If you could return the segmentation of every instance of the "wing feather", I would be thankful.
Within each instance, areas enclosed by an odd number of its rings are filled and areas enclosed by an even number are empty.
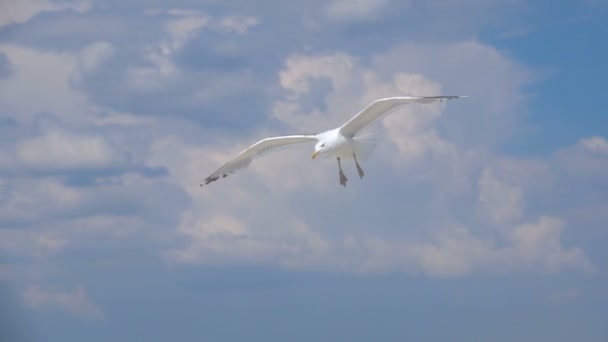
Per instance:
[[[231,174],[248,166],[254,158],[271,151],[292,145],[310,142],[317,141],[317,137],[314,135],[291,135],[289,136],[282,136],[266,138],[259,141],[249,147],[236,156],[236,157],[229,161],[206,178],[201,186],[208,184],[217,180],[221,177],[224,178]]]
[[[341,133],[346,136],[353,136],[363,128],[384,115],[389,113],[402,105],[413,103],[428,103],[439,102],[450,99],[466,97],[467,96],[430,96],[428,97],[395,97],[379,99],[369,105],[343,125],[340,128]]]

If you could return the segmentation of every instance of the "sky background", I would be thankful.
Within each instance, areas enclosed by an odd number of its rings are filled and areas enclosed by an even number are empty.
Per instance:
[[[608,50],[608,2],[601,0],[563,1],[483,0],[327,0],[295,1],[1,0],[0,11],[0,340],[7,341],[247,341],[608,341],[608,121],[605,108]],[[340,187],[335,161],[310,160],[311,146],[296,147],[259,158],[245,170],[201,189],[201,181],[230,158],[257,140],[270,135],[315,132],[340,125],[376,98],[409,95],[469,95],[446,103],[403,107],[373,126],[380,141],[373,155],[362,164],[367,176],[359,181],[353,164],[344,163],[349,187]]]

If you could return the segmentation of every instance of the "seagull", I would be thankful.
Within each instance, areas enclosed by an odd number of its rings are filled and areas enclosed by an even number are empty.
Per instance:
[[[312,155],[312,159],[322,156],[336,159],[338,164],[340,185],[346,187],[348,179],[342,170],[342,161],[346,159],[354,160],[359,177],[363,178],[365,174],[358,160],[367,157],[375,145],[375,139],[359,134],[363,129],[381,117],[406,104],[415,103],[431,103],[458,98],[463,98],[468,96],[402,96],[377,99],[341,126],[318,134],[277,136],[263,139],[250,146],[218,169],[206,178],[201,186],[214,182],[248,166],[254,158],[278,148],[292,145],[316,142]]]

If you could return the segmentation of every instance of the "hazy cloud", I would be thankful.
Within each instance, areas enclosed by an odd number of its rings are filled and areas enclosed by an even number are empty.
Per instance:
[[[11,24],[27,22],[31,18],[40,13],[45,12],[50,12],[68,10],[74,10],[78,12],[84,12],[91,9],[92,6],[90,1],[61,1],[39,0],[25,0],[21,1],[13,2],[10,5],[5,2],[1,5],[0,18],[0,28]]]
[[[353,1],[341,0],[333,0],[324,9],[324,13],[330,20],[343,21],[352,21],[377,19],[379,14],[384,10],[389,3],[389,0],[357,0]]]
[[[25,167],[36,170],[75,170],[100,169],[118,167],[124,167],[128,162],[126,156],[102,136],[98,134],[83,134],[60,129],[52,129],[40,135],[18,143],[16,152],[17,158]]]
[[[78,286],[72,291],[63,291],[45,290],[36,285],[31,285],[23,290],[22,294],[25,301],[28,306],[38,309],[43,308],[47,306],[60,308],[74,314],[82,316],[82,315],[93,318],[103,318],[103,312],[89,299],[85,290],[82,286]]]

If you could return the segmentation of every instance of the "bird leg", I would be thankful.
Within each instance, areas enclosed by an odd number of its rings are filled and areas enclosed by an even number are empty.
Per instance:
[[[344,173],[341,167],[341,161],[339,157],[337,157],[338,164],[339,168],[339,176],[340,184],[345,187],[346,187],[346,183],[348,179],[347,178]]]
[[[361,178],[363,178],[365,174],[358,162],[356,156],[357,155],[353,153],[353,155],[357,170],[360,177]]]

